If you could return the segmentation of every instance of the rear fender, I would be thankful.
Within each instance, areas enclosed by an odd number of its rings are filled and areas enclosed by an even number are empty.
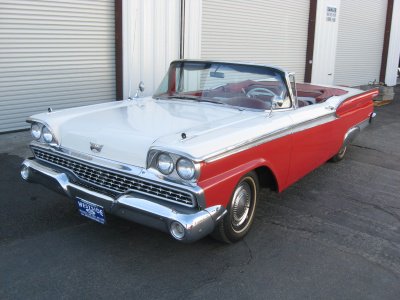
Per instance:
[[[336,116],[339,117],[343,117],[347,115],[366,108],[373,105],[373,98],[379,94],[379,90],[377,89],[373,89],[363,93],[350,97],[342,102],[337,108],[336,111]],[[367,114],[366,118],[370,116],[368,115]]]

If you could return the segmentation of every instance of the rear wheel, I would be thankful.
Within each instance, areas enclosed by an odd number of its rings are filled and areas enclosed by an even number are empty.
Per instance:
[[[232,243],[241,240],[248,232],[253,222],[258,195],[259,186],[257,174],[254,172],[250,172],[241,178],[234,190],[230,203],[227,208],[227,213],[221,222],[216,227],[212,235],[214,238],[227,243]]]
[[[347,146],[345,145],[343,145],[340,149],[338,153],[329,160],[332,162],[337,162],[341,161],[344,157],[346,153],[347,149]]]

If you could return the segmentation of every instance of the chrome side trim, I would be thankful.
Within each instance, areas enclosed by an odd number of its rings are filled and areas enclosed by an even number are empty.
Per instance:
[[[324,115],[315,117],[311,119],[301,122],[293,124],[292,130],[293,129],[292,133],[296,133],[302,131],[324,124],[328,123],[337,119],[334,112],[332,112]]]
[[[323,116],[319,116],[315,118],[299,123],[291,125],[259,137],[239,143],[231,147],[220,151],[220,153],[214,153],[207,156],[202,159],[208,162],[212,162],[221,159],[230,155],[235,154],[247,150],[251,148],[262,144],[285,136],[294,133],[309,129],[315,126],[330,122],[336,119],[336,117],[334,117],[334,113],[330,113]]]
[[[320,125],[333,121],[337,119],[334,112],[331,112],[326,115],[320,116],[295,124],[290,125],[258,137],[251,139],[238,143],[226,148],[210,154],[206,155],[202,157],[195,157],[191,156],[186,153],[179,151],[173,149],[168,147],[158,147],[160,146],[153,147],[149,150],[165,151],[166,152],[173,153],[187,157],[191,159],[196,162],[200,162],[204,161],[208,163],[212,162],[243,151],[247,150],[251,148],[262,144],[285,136],[290,134],[299,132]]]
[[[292,127],[288,126],[281,129],[272,132],[262,136],[242,142],[220,151],[206,156],[202,158],[207,163],[215,161],[237,153],[247,150],[251,148],[276,139],[291,134],[291,128]]]

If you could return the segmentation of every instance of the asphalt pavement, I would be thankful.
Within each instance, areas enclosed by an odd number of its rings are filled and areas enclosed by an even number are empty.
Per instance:
[[[208,237],[193,244],[183,244],[175,241],[166,234],[110,216],[107,225],[98,224],[80,216],[70,200],[41,186],[23,182],[19,174],[19,167],[24,157],[29,155],[29,132],[23,132],[0,135],[0,299],[104,299],[108,298],[123,299],[358,299],[400,299],[400,88],[396,88],[396,100],[390,104],[376,109],[377,119],[349,148],[346,158],[341,163],[326,163],[280,194],[263,191],[252,230],[244,240],[232,245],[224,245]]]

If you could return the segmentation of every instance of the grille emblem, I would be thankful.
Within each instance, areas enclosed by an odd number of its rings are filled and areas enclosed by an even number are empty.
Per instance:
[[[91,151],[97,153],[101,152],[101,151],[103,147],[103,145],[97,144],[90,142],[90,147]]]

